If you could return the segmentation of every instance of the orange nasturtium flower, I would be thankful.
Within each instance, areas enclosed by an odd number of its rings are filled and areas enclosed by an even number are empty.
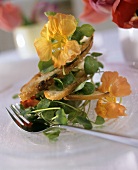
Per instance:
[[[70,38],[75,31],[77,26],[77,22],[74,16],[70,15],[60,14],[62,13],[56,13],[58,14],[48,16],[49,21],[48,22],[43,28],[41,32],[41,37],[37,39],[36,39],[34,44],[41,61],[47,61],[52,58],[52,59],[54,63],[54,67],[58,67],[59,68],[69,62],[73,61],[76,57],[78,55],[81,53],[81,49],[80,46],[77,41],[73,40],[70,40]]]
[[[98,90],[104,93],[109,92],[109,96],[102,98],[98,100],[97,105],[95,109],[95,110],[97,114],[98,115],[104,118],[116,118],[120,116],[125,116],[126,114],[125,112],[126,108],[122,105],[119,103],[117,103],[116,99],[117,97],[121,97],[129,95],[131,92],[129,82],[128,84],[127,79],[118,75],[118,72],[114,72],[109,71],[105,72],[104,72],[101,79],[102,84],[101,85]]]

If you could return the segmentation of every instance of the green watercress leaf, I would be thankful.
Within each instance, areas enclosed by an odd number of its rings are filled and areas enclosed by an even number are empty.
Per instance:
[[[50,104],[50,100],[49,100],[45,98],[41,100],[37,105],[36,110],[48,108]]]
[[[92,94],[95,90],[95,85],[93,83],[89,82],[84,82],[82,83],[76,88],[74,92],[78,94],[82,94],[87,95]]]
[[[44,94],[44,91],[41,91],[36,94],[36,99],[41,100],[39,99],[44,99],[45,98]]]
[[[104,65],[100,62],[98,62],[98,64],[100,68],[104,68]]]
[[[92,75],[98,71],[99,70],[99,66],[98,61],[90,56],[87,56],[85,59],[84,65],[84,69],[87,75],[88,74],[92,74]]]
[[[64,100],[66,101],[62,100],[63,102],[64,103],[59,106],[63,109],[64,109],[65,113],[65,114],[69,114],[69,113],[74,111],[75,108],[75,111],[77,107],[78,108],[81,102],[82,101],[75,101],[75,102],[71,100]],[[71,106],[71,107],[70,108],[70,106]]]
[[[43,111],[41,114],[41,116],[45,121],[50,120],[55,116],[55,110],[46,110],[48,111]]]
[[[99,116],[97,116],[96,119],[95,124],[100,125],[104,123],[105,123],[105,121],[103,117]]]
[[[93,57],[98,57],[102,55],[102,53],[94,52],[90,55]]]
[[[39,61],[38,66],[38,67],[40,71],[40,72],[45,73],[49,72],[55,69],[54,68],[54,67],[52,59],[48,60],[50,61]]]
[[[64,86],[68,86],[68,85],[72,84],[75,78],[73,74],[72,73],[71,71],[69,74],[65,75],[63,79],[62,80],[62,81],[64,85]]]
[[[86,82],[82,82],[74,91],[75,92],[79,91],[84,87],[85,83]]]
[[[31,114],[32,110],[30,107],[25,109],[24,109],[22,105],[20,105],[20,111],[21,115],[24,115],[22,116],[29,114]]]
[[[24,115],[24,116],[28,121],[33,122],[36,120],[37,120],[38,116],[34,114],[31,113],[29,114]]]
[[[32,112],[32,108],[31,107],[27,108],[26,109],[21,106],[23,105],[20,105],[20,111],[21,115],[22,115],[28,120],[31,122],[32,122],[38,118],[38,115],[33,114]]]
[[[56,78],[54,78],[55,83],[55,87],[56,85],[57,89],[62,90],[64,87],[63,83],[60,79]]]
[[[82,40],[84,36],[89,37],[93,34],[95,30],[94,29],[91,25],[87,24],[83,24],[81,27],[77,27],[71,38],[72,40],[76,40],[79,44],[80,42],[80,40]]]
[[[83,95],[88,95],[93,93],[95,90],[95,85],[94,84],[90,82],[86,82],[84,86],[81,91],[81,93],[85,94]]]
[[[95,31],[93,27],[89,24],[83,24],[80,28],[80,32],[85,36],[90,37],[94,32]]]
[[[56,15],[56,12],[50,11],[45,12],[44,13],[48,18],[48,16],[52,16]]]
[[[67,118],[65,113],[63,109],[59,109],[56,113],[56,118],[55,119],[56,123],[66,125],[67,123]]]
[[[72,40],[76,40],[79,44],[81,42],[79,41],[83,38],[84,34],[80,31],[80,27],[77,27],[71,38]]]
[[[47,136],[48,137],[50,141],[57,141],[58,138],[60,133],[60,129],[58,128],[54,128],[51,130],[47,131],[47,130],[43,132],[45,136]]]
[[[74,112],[70,112],[68,116],[68,120],[73,123],[77,123],[76,118],[78,116],[78,112],[72,111]]]
[[[76,118],[79,124],[84,125],[82,126],[86,129],[92,129],[92,125],[90,121],[86,118],[86,117],[78,116]]]
[[[100,82],[96,82],[95,84],[95,88],[98,88],[100,86]]]

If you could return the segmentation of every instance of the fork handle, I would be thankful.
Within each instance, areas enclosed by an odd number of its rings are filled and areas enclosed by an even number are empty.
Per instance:
[[[79,132],[81,133],[90,135],[105,139],[106,139],[117,142],[133,146],[134,147],[138,147],[138,139],[133,138],[126,136],[122,136],[114,134],[111,134],[106,132],[102,132],[91,130],[84,129],[77,127],[63,125],[59,125],[58,127],[65,128],[67,130],[75,132]]]

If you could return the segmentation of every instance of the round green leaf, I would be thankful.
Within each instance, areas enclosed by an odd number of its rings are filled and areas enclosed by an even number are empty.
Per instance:
[[[87,56],[85,59],[84,65],[84,69],[86,74],[93,74],[97,72],[99,68],[99,64],[98,61],[90,56]]]
[[[74,80],[75,79],[73,74],[72,73],[71,71],[69,74],[65,75],[63,79],[62,80],[62,81],[65,87],[66,86],[72,84]]]
[[[99,116],[97,116],[95,123],[95,124],[100,125],[104,123],[105,121],[103,117]]]
[[[50,100],[49,100],[45,98],[46,99],[42,99],[38,104],[36,110],[48,108],[50,104]]]
[[[91,25],[87,24],[83,24],[80,28],[80,32],[84,34],[83,35],[87,36],[88,37],[89,37],[93,34],[95,30],[94,29]]]
[[[83,94],[87,95],[92,94],[95,90],[95,85],[94,84],[90,82],[86,82],[82,90]]]

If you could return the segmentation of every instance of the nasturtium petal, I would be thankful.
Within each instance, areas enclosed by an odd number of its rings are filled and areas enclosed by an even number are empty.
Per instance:
[[[105,102],[105,99],[99,99],[96,106],[95,110],[98,116],[100,116],[104,118],[110,118],[108,119],[114,118],[118,118],[120,116],[126,116],[126,112],[125,114],[126,108],[124,106],[119,103],[118,103],[111,101],[111,102],[109,101]]]
[[[58,31],[58,24],[56,18],[54,16],[50,16],[49,18],[48,16],[49,20],[47,24],[48,26],[49,36],[54,38],[54,36]]]
[[[47,41],[49,36],[48,31],[47,24],[45,24],[41,31],[41,37],[43,37],[47,39]]]
[[[127,83],[127,79],[123,77],[118,75],[118,72],[114,72],[108,71],[106,72],[104,72],[101,79],[102,84],[99,88],[100,91],[103,92],[110,92],[111,95],[117,97],[122,97],[130,94],[131,92],[130,86],[128,82]]]
[[[66,53],[65,55],[63,50],[61,51],[55,51],[52,56],[52,59],[54,63],[54,67],[57,68],[55,67],[60,68],[62,67],[60,66],[64,66],[66,63]]]
[[[107,71],[105,72],[104,72],[101,78],[102,85],[99,87],[99,90],[102,92],[109,92],[110,88],[110,87],[114,82],[117,78],[118,76],[118,72],[115,72]]]
[[[62,66],[63,66],[68,62],[70,62],[74,60],[78,54],[82,53],[81,52],[79,44],[74,40],[70,41],[67,41],[64,45],[63,49],[62,49],[59,51],[55,51],[53,54],[52,59],[54,62],[54,66],[60,68]]]
[[[62,20],[59,24],[59,30],[61,34],[65,36],[69,36],[73,34],[76,28],[76,24],[72,21],[67,19]]]
[[[66,65],[67,62],[70,62],[76,58],[76,56],[80,54],[81,52],[80,46],[79,45],[77,41],[73,40],[71,42],[71,37],[74,32],[76,29],[78,23],[77,22],[74,16],[70,15],[63,14],[59,13],[54,14],[48,13],[48,17],[49,21],[44,26],[41,32],[41,37],[37,39],[36,39],[34,44],[39,57],[41,61],[47,61],[51,59],[52,58],[54,65],[55,68],[60,68],[65,65]]]
[[[107,103],[105,106],[107,112],[106,113],[106,117],[109,118],[116,118],[120,116],[126,116],[125,110],[127,109],[122,105],[121,105],[118,103]]]
[[[38,55],[39,56],[41,61],[47,61],[51,59],[52,55],[52,46],[51,42],[46,40],[44,37],[39,37],[41,38],[36,39],[34,43],[35,47],[37,51]]]
[[[67,58],[66,62],[70,62],[74,60],[78,54],[79,55],[81,52],[81,50],[79,45],[77,41],[73,40],[71,41],[67,41],[64,47],[64,53],[68,55],[66,56]]]
[[[111,94],[117,97],[122,97],[130,94],[131,92],[129,83],[128,83],[126,78],[119,76],[115,81],[111,88],[110,93],[111,91]]]

